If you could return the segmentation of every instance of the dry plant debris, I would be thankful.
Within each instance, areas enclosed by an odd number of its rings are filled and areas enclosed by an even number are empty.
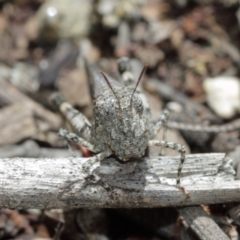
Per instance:
[[[71,156],[63,142],[57,135],[58,129],[66,126],[65,120],[51,105],[48,100],[53,92],[60,91],[71,104],[91,120],[92,110],[88,82],[81,60],[84,55],[90,63],[99,65],[102,70],[115,78],[119,77],[117,71],[117,58],[127,56],[131,59],[134,77],[138,77],[140,65],[148,64],[148,69],[143,80],[145,94],[148,98],[154,118],[157,119],[163,108],[168,107],[172,112],[170,117],[169,126],[181,130],[171,130],[166,140],[179,142],[185,145],[189,153],[206,153],[223,152],[233,157],[236,174],[235,179],[240,179],[240,156],[239,152],[240,140],[240,113],[238,96],[232,100],[228,97],[232,92],[229,78],[234,78],[238,87],[240,80],[239,64],[240,60],[240,16],[239,0],[213,0],[209,1],[199,0],[190,1],[186,0],[126,0],[122,1],[112,0],[89,1],[85,0],[51,0],[47,1],[37,0],[0,1],[0,159],[5,157],[40,158],[45,157],[54,158]],[[181,209],[167,208],[143,209],[74,209],[70,210],[60,209],[49,212],[35,209],[13,210],[6,208],[0,211],[0,239],[143,239],[206,239],[211,234],[218,234],[217,239],[239,239],[239,203],[228,203],[231,196],[224,196],[225,201],[215,205],[206,200],[203,207]],[[208,99],[215,95],[206,90],[203,83],[220,78],[224,79],[224,90],[219,98],[228,99],[226,113],[219,113]],[[186,131],[186,125],[202,125],[206,131],[198,127],[198,132]],[[77,146],[74,150],[78,156],[89,156],[89,152]],[[206,222],[210,223],[208,235],[201,228]],[[150,149],[149,154],[158,155],[158,149]],[[18,185],[16,190],[23,195],[22,186]],[[10,179],[16,178],[17,170]],[[196,215],[204,218],[197,219]]]

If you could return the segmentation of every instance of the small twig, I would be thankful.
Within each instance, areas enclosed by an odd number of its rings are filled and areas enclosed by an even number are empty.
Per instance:
[[[59,222],[56,227],[55,232],[55,236],[54,234],[53,240],[60,240],[60,238],[61,234],[64,229],[65,224],[63,222]]]
[[[240,205],[238,205],[234,207],[229,210],[228,213],[230,217],[231,218],[232,218],[235,224],[240,225]]]
[[[148,80],[150,81],[149,82],[154,85],[154,90],[160,94],[163,97],[172,101],[175,101],[181,104],[187,109],[189,109],[194,112],[202,115],[204,113],[205,118],[208,119],[215,119],[216,121],[216,116],[213,114],[211,112],[208,108],[201,104],[193,101],[184,94],[181,92],[177,90],[172,88],[163,82],[157,79],[152,78]]]
[[[178,210],[180,214],[184,219],[188,225],[191,230],[198,236],[200,240],[216,239],[219,240],[229,240],[228,236],[222,231],[216,223],[212,220],[210,216],[206,214],[202,208],[198,206],[191,206],[193,207],[189,207],[179,208]]]
[[[0,147],[0,158],[11,158],[15,157],[34,158],[42,158],[47,157],[51,158],[64,157],[70,157],[71,153],[67,149],[49,148],[45,148],[39,147],[37,143],[32,140],[28,140],[23,143],[19,145],[14,145],[2,147]],[[76,157],[82,157],[81,152],[75,150],[74,154],[78,156]]]
[[[37,116],[47,122],[52,129],[57,129],[60,127],[61,123],[61,119],[57,115],[50,111],[45,108],[21,92],[15,87],[6,81],[7,80],[0,79],[0,105],[7,104],[5,105],[16,103],[20,103],[24,104],[24,107],[33,112],[34,115]]]

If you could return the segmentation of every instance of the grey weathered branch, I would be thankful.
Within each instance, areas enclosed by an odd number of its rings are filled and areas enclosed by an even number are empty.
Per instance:
[[[123,164],[121,164],[112,158],[104,160],[96,171],[101,177],[100,183],[92,183],[85,172],[82,171],[82,164],[88,160],[84,158],[33,159],[20,158],[6,159],[0,159],[0,206],[11,208],[64,208],[87,207],[91,208],[96,207],[149,207],[172,206],[180,206],[240,201],[240,181],[234,181],[234,172],[231,165],[231,160],[223,154],[207,154],[187,155],[182,174],[182,185],[189,194],[189,199],[182,190],[175,186],[176,174],[179,162],[179,157],[159,157]]]

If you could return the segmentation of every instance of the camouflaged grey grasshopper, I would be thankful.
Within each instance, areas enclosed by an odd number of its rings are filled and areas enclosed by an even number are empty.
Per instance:
[[[159,146],[172,149],[177,151],[181,154],[177,177],[177,185],[179,185],[182,166],[185,159],[185,147],[179,144],[165,141],[153,140],[162,127],[166,126],[169,114],[167,110],[164,110],[159,119],[155,125],[153,123],[149,106],[144,94],[140,90],[138,85],[146,67],[142,71],[136,85],[131,72],[128,58],[121,58],[118,62],[118,66],[123,80],[123,84],[104,74],[97,71],[93,67],[86,64],[88,74],[91,88],[91,93],[94,100],[93,113],[93,121],[92,126],[86,117],[75,109],[57,94],[53,99],[55,103],[70,122],[78,133],[78,135],[63,129],[59,129],[59,135],[67,140],[81,145],[97,155],[90,158],[82,167],[87,173],[91,174],[95,170],[90,168],[97,162],[109,156],[114,154],[120,161],[128,162],[132,159],[137,159],[144,155],[148,146]]]

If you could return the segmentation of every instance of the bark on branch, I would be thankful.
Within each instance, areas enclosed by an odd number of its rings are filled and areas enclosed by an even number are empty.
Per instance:
[[[240,181],[234,181],[234,171],[231,165],[231,159],[220,153],[208,154],[187,155],[182,174],[182,185],[189,194],[189,198],[175,185],[177,170],[179,161],[179,157],[168,157],[170,156],[152,158],[124,164],[120,164],[113,158],[104,160],[100,167],[96,165],[97,169],[96,171],[100,176],[101,180],[97,183],[93,183],[82,169],[82,164],[88,160],[84,158],[29,159],[24,158],[0,159],[0,207],[15,208],[72,208],[83,207],[90,208],[99,207],[103,208],[110,207],[149,207],[172,206],[182,206],[202,204],[209,204],[227,202],[240,201]]]

